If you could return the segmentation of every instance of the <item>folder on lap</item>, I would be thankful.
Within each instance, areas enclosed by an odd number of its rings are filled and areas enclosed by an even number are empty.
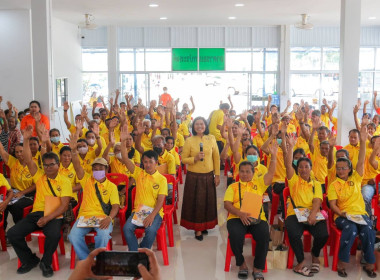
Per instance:
[[[251,218],[259,219],[260,212],[262,205],[262,196],[251,192],[245,192],[244,196],[242,200],[242,205],[241,210],[242,212],[249,213]]]

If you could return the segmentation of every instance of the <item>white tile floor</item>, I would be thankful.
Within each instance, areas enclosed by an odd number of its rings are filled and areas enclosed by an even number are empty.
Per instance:
[[[226,188],[225,178],[217,189],[218,203],[218,213],[219,225],[207,235],[201,243],[194,238],[194,233],[183,228],[178,225],[174,226],[175,247],[168,248],[169,258],[169,266],[162,266],[162,279],[169,280],[173,279],[202,280],[210,280],[237,279],[237,271],[234,258],[232,258],[231,269],[229,273],[224,272],[224,266],[226,247],[227,230],[226,227],[226,212],[223,208],[223,202],[224,192]],[[41,271],[37,267],[25,275],[19,275],[16,273],[17,263],[17,258],[13,249],[9,247],[7,252],[0,251],[0,280],[13,279],[11,280],[26,279],[31,280],[38,279],[42,279]],[[59,255],[60,270],[55,273],[52,279],[67,279],[71,272],[70,267],[70,243],[66,242],[66,256]],[[267,279],[306,279],[303,277],[295,274],[290,270],[270,270],[263,275]],[[350,265],[347,267],[348,279],[369,279],[362,270],[358,261],[352,255]],[[332,258],[329,258],[330,268],[323,268],[319,274],[313,277],[315,279],[339,279],[337,273],[331,271]],[[117,221],[113,235],[113,246],[114,250],[126,250],[126,246],[122,246],[120,228]],[[251,250],[250,246],[250,242],[246,242],[244,249],[245,254],[248,265],[252,269],[253,258],[250,254]],[[38,247],[37,240],[33,239],[29,244],[33,251],[38,252]],[[157,257],[160,264],[163,264],[161,251],[157,251]],[[183,184],[180,187],[180,195],[183,194]],[[310,254],[306,252],[306,257],[310,262]],[[13,222],[9,221],[11,227]],[[251,275],[249,279],[254,279]]]

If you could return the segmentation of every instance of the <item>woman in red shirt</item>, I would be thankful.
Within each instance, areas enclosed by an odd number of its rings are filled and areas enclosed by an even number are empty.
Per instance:
[[[36,121],[37,121],[45,126],[46,130],[50,130],[50,122],[48,117],[40,113],[40,104],[39,102],[34,100],[30,102],[29,106],[30,112],[30,114],[25,116],[22,120],[20,126],[21,131],[24,131],[30,124],[33,128],[33,132],[32,136],[37,136],[36,125]]]

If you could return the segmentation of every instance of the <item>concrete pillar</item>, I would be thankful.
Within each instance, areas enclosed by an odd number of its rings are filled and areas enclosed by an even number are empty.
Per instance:
[[[119,88],[120,88],[119,78],[118,73],[118,53],[117,30],[117,26],[110,26],[109,25],[107,35],[108,33],[108,81],[109,97],[115,97],[115,90]],[[123,97],[123,94],[121,92],[121,96],[119,98],[119,104]]]
[[[278,80],[279,84],[278,89],[278,93],[280,96],[280,108],[282,112],[286,108],[287,102],[290,98],[290,85],[289,87],[290,79],[290,25],[281,25],[281,38],[279,54],[279,75]],[[287,111],[289,112],[293,109],[291,108]]]
[[[340,86],[338,102],[338,136],[337,141],[340,145],[344,145],[348,144],[348,133],[350,129],[354,128],[352,111],[357,101],[358,87],[359,63],[360,41],[361,8],[361,0],[341,0],[340,42],[340,75],[339,80]]]
[[[32,51],[34,91],[34,99],[39,101],[41,104],[41,112],[45,115],[52,116],[54,111],[54,88],[53,73],[52,44],[51,27],[52,7],[52,0],[35,0],[31,2],[31,11],[32,33]]]

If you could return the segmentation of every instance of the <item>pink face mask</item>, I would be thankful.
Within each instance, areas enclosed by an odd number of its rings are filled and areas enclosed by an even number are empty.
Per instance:
[[[106,175],[105,170],[101,170],[97,171],[93,171],[93,176],[95,180],[99,181],[103,179],[103,177],[104,179]]]

